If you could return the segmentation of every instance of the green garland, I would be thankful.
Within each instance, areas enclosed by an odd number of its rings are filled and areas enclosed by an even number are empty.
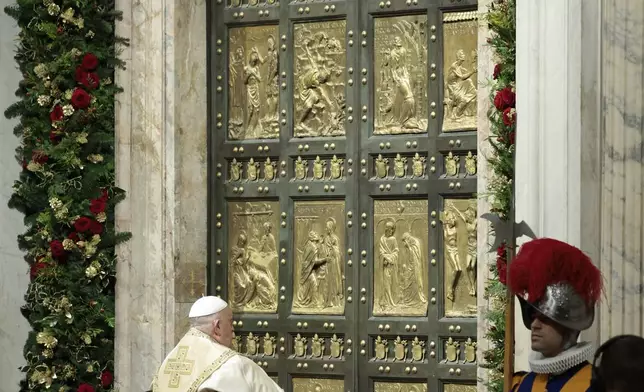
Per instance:
[[[489,201],[491,205],[491,212],[497,214],[504,220],[513,219],[510,214],[513,195],[515,142],[516,120],[515,97],[516,74],[515,70],[516,58],[516,0],[493,1],[487,15],[487,20],[492,36],[488,42],[495,54],[497,62],[492,79],[491,92],[492,106],[488,114],[490,125],[490,135],[489,142],[492,148],[492,155],[488,160],[492,174],[488,189]],[[507,306],[506,271],[506,250],[504,244],[497,251],[496,263],[490,266],[491,275],[486,287],[485,293],[490,305],[487,317],[489,328],[485,336],[491,347],[484,352],[484,367],[489,370],[488,388],[489,392],[503,392],[505,341],[505,311]]]
[[[23,212],[26,232],[18,237],[19,248],[25,251],[31,278],[22,312],[32,328],[24,348],[25,365],[22,369],[26,374],[19,391],[89,392],[113,390],[116,244],[129,239],[129,233],[116,233],[114,223],[114,206],[125,198],[125,192],[115,187],[114,152],[115,136],[114,123],[115,96],[120,90],[113,82],[115,68],[124,65],[117,58],[117,47],[128,42],[115,36],[114,23],[121,15],[114,10],[114,0],[19,0],[4,10],[16,21],[20,29],[15,59],[23,76],[16,94],[20,100],[6,110],[5,117],[20,119],[13,132],[21,140],[15,155],[24,168],[15,184],[9,206]]]

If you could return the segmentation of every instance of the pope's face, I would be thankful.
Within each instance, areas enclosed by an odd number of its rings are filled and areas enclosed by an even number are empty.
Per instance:
[[[231,308],[228,307],[222,311],[219,319],[214,321],[214,329],[213,338],[219,343],[229,348],[232,346],[233,334],[233,317]]]

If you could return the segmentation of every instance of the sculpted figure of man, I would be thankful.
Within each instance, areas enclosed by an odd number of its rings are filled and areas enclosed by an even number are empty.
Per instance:
[[[250,359],[240,355],[231,348],[233,336],[233,326],[232,311],[226,302],[216,296],[202,297],[194,303],[189,313],[191,328],[164,360],[152,384],[152,392],[159,392],[284,392],[257,364]]]

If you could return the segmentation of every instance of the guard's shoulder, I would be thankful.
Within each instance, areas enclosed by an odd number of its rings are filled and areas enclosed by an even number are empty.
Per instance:
[[[510,391],[516,391],[521,383],[524,379],[529,373],[524,371],[519,371],[521,372],[515,372],[513,375]]]

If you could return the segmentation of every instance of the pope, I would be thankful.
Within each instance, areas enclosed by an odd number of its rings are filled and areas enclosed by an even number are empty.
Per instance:
[[[227,392],[284,392],[255,362],[231,349],[233,337],[233,312],[226,302],[217,297],[209,296],[198,299],[190,309],[189,316],[191,327],[162,363],[152,383],[152,392],[204,392],[208,391]]]
[[[591,391],[592,367],[588,360],[593,357],[594,349],[589,342],[578,342],[580,331],[590,328],[594,319],[594,308],[600,297],[602,290],[602,278],[600,272],[580,249],[560,241],[542,237],[524,244],[510,266],[509,288],[518,298],[521,305],[522,317],[525,327],[531,330],[531,344],[532,352],[529,357],[530,373],[516,374],[513,392],[530,392],[535,391],[564,392]]]

